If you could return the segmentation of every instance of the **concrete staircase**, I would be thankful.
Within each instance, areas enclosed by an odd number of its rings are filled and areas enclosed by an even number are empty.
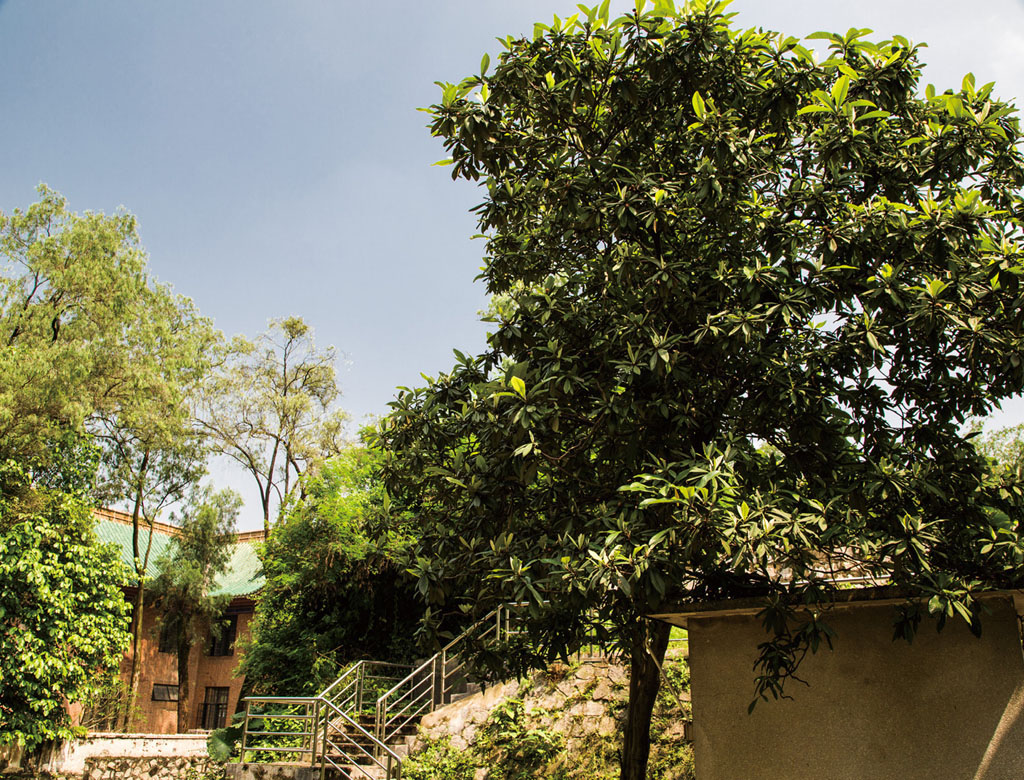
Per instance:
[[[477,693],[481,686],[469,678],[461,653],[467,640],[499,642],[509,634],[510,615],[508,607],[500,607],[415,668],[374,661],[360,661],[315,697],[247,697],[242,742],[242,763],[229,765],[230,780],[352,780],[397,780],[421,718],[438,707]],[[273,756],[274,762],[255,762],[253,756]],[[297,760],[277,762],[278,755]]]

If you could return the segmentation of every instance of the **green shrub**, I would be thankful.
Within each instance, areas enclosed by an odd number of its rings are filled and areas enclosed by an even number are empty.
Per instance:
[[[473,746],[490,769],[489,780],[527,780],[539,776],[539,771],[560,754],[564,744],[562,735],[548,729],[528,727],[522,699],[508,699],[494,709],[479,732]]]
[[[402,764],[402,780],[473,780],[476,767],[472,751],[459,750],[451,746],[450,738],[446,738],[430,743],[426,749],[412,756]]]

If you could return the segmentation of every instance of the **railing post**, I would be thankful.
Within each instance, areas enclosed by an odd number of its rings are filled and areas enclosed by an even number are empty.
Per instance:
[[[374,735],[379,743],[383,744],[386,727],[387,707],[387,701],[382,699],[377,701],[375,715],[375,731]],[[374,747],[378,755],[380,750],[379,745]]]
[[[361,713],[363,705],[363,692],[364,672],[365,668],[363,662],[359,661],[356,680],[356,706],[355,710],[356,714]]]
[[[245,717],[243,727],[241,746],[241,761],[245,763],[245,753],[250,719],[251,707],[251,702],[246,698]]]
[[[315,766],[316,760],[320,720],[320,702],[318,698],[313,701],[313,718],[312,722],[310,747],[311,751],[311,766]],[[310,706],[307,703],[307,715]]]
[[[431,671],[431,711],[444,704],[443,700],[447,686],[447,649],[442,649],[440,656],[440,693],[438,694],[437,686],[438,672],[436,666],[438,659],[435,654],[434,664]]]
[[[321,759],[320,780],[325,780],[327,760],[328,735],[330,719],[329,714],[325,714],[325,721],[323,729]]]

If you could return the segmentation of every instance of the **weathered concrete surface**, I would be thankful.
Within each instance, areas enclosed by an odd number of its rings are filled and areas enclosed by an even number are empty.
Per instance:
[[[0,750],[0,774],[31,776],[76,777],[90,780],[179,780],[189,768],[202,772],[214,765],[206,751],[206,734],[165,735],[125,734],[96,733],[58,746],[52,746],[26,757],[18,747],[5,747]]]
[[[58,771],[68,774],[84,774],[88,759],[123,758],[149,759],[154,758],[186,758],[206,760],[208,756],[206,745],[208,734],[134,734],[96,733],[66,744],[63,748]]]
[[[320,780],[320,767],[311,767],[307,764],[285,763],[270,764],[248,763],[231,763],[226,765],[225,772],[226,780]],[[348,780],[347,776],[338,770],[329,767],[325,776],[327,780]],[[357,771],[356,776],[360,776]]]
[[[892,606],[865,605],[837,611],[828,617],[837,634],[834,653],[824,649],[806,658],[799,674],[810,686],[791,683],[786,687],[793,700],[760,702],[749,717],[746,712],[754,691],[753,663],[765,634],[755,615],[688,618],[696,775],[703,780],[935,780],[1018,780],[1024,777],[1024,663],[1017,615],[1010,598],[985,601],[990,611],[983,619],[983,636],[976,640],[962,623],[949,623],[941,634],[926,620],[912,644],[892,640]]]

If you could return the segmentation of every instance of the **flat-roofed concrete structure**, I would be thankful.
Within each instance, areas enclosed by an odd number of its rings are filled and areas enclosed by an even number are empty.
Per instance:
[[[828,613],[828,623],[837,631],[833,651],[823,648],[805,659],[798,673],[808,686],[790,680],[785,691],[792,699],[760,701],[751,714],[758,646],[768,638],[757,615],[761,607],[753,600],[690,605],[654,617],[688,628],[696,769],[699,780],[1018,780],[1024,777],[1024,665],[1019,614],[1020,592],[986,593],[981,638],[974,637],[962,621],[950,620],[941,633],[925,618],[912,644],[893,638],[894,606],[904,600],[882,598],[885,589],[851,591]]]

